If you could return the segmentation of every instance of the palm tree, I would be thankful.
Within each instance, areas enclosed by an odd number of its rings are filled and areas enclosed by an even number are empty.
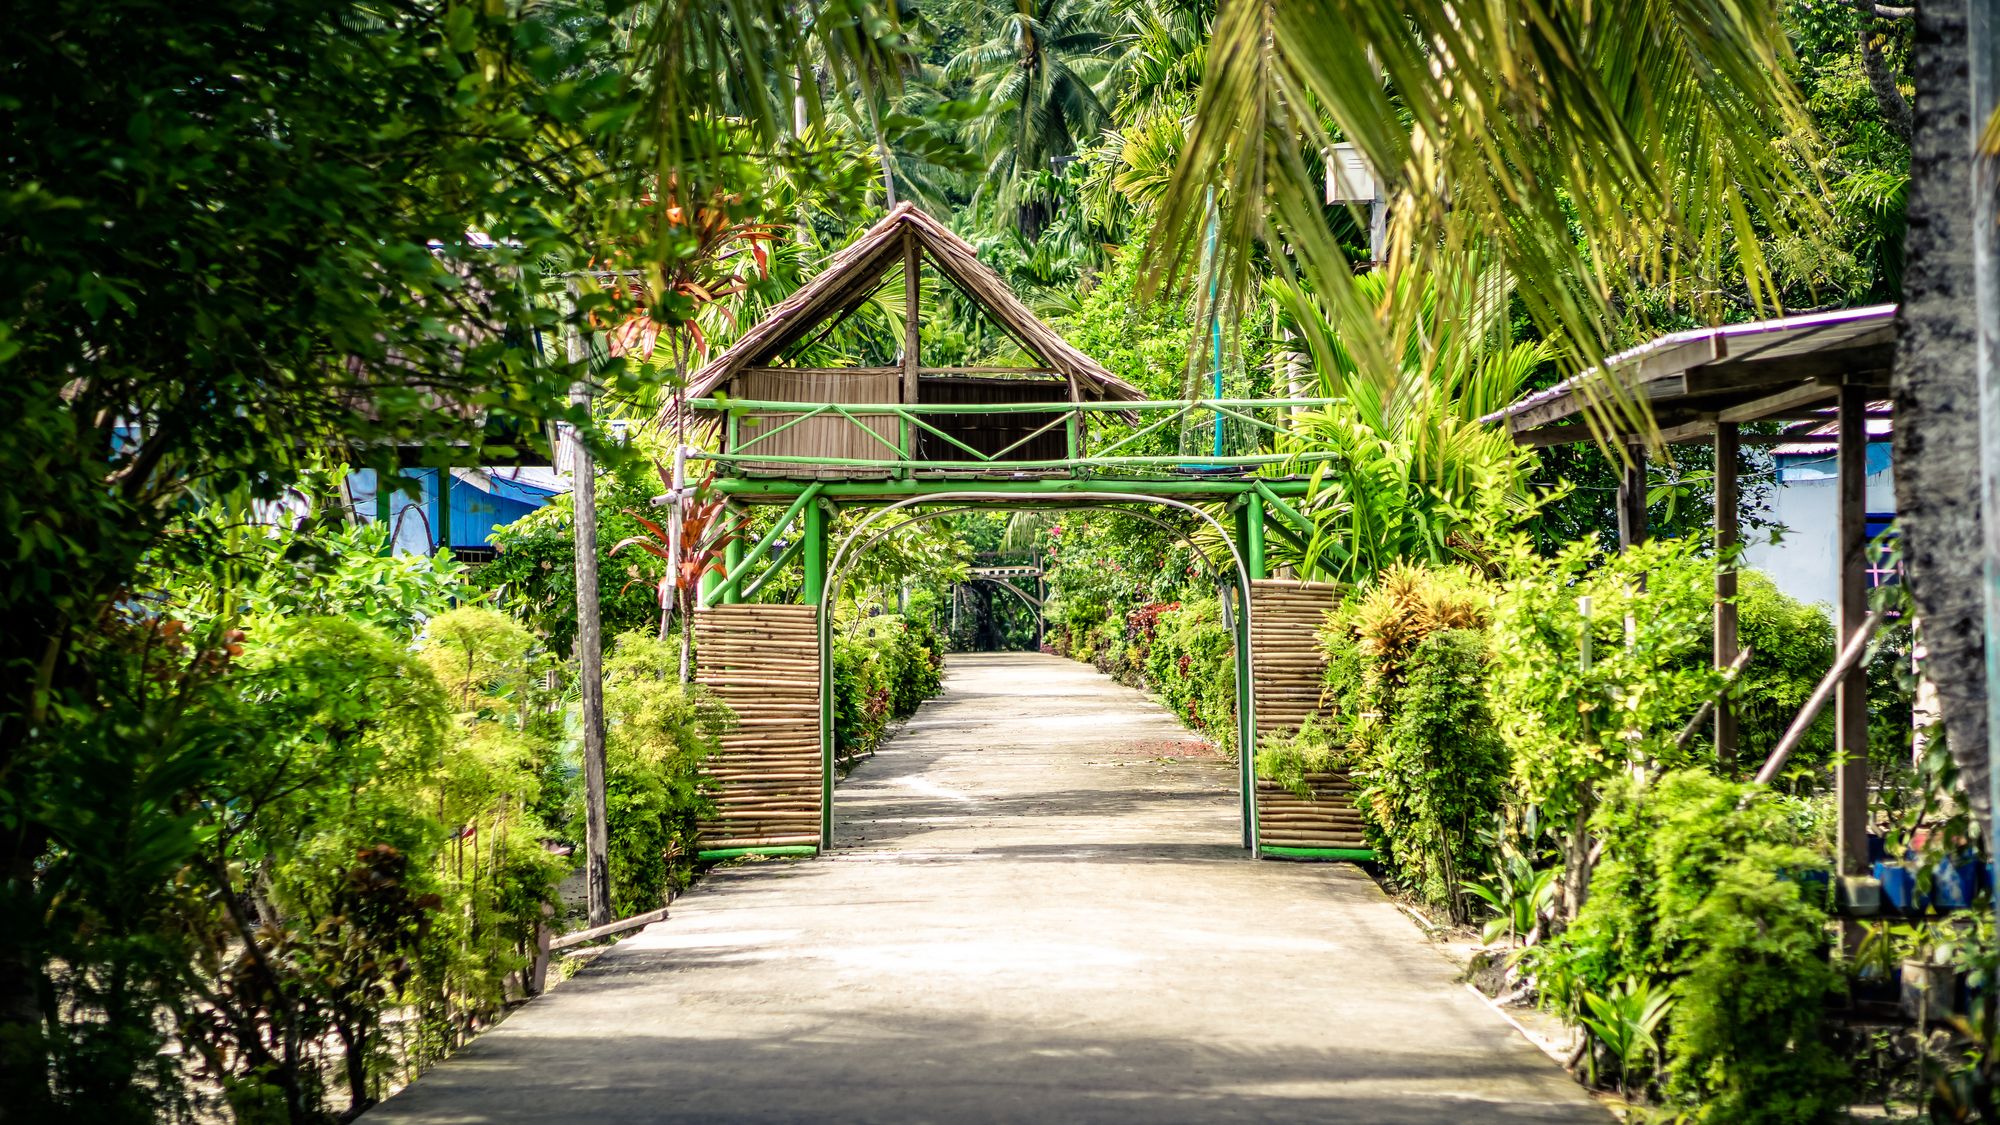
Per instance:
[[[1894,371],[1896,497],[1898,524],[1908,582],[1922,624],[1927,676],[1936,687],[1949,742],[1975,815],[1990,824],[1985,618],[1982,594],[1983,521],[1978,505],[1965,500],[1980,493],[1981,449],[1973,240],[1972,176],[1967,173],[1972,106],[1966,66],[1966,13],[1964,5],[1918,4],[1910,64],[1916,90],[1911,136],[1911,179],[1907,194],[1903,276]]]
[[[1795,205],[1808,186],[1768,141],[1778,134],[1811,136],[1802,105],[1779,66],[1787,51],[1774,6],[1757,0],[1639,0],[1610,6],[1585,0],[1527,0],[1475,5],[1438,0],[1224,0],[1216,18],[1195,118],[1152,241],[1157,276],[1170,276],[1199,250],[1213,193],[1227,283],[1239,295],[1250,286],[1250,256],[1261,245],[1280,273],[1297,270],[1331,303],[1373,371],[1394,372],[1386,340],[1360,337],[1353,328],[1376,321],[1349,284],[1350,272],[1321,207],[1319,157],[1340,135],[1361,150],[1391,190],[1387,254],[1418,274],[1440,259],[1486,246],[1509,275],[1526,280],[1519,295],[1544,329],[1568,337],[1573,365],[1594,363],[1614,345],[1616,297],[1659,282],[1710,295],[1736,264],[1754,302],[1771,307],[1772,273],[1757,251],[1761,223],[1811,224]]]
[[[1569,344],[1572,368],[1596,363],[1616,342],[1619,294],[1657,279],[1722,280],[1734,254],[1753,305],[1772,307],[1773,279],[1758,250],[1760,220],[1809,235],[1820,193],[1768,141],[1776,135],[1812,136],[1782,63],[1788,54],[1774,5],[1753,0],[1520,0],[1483,5],[1441,0],[1222,0],[1197,111],[1152,239],[1154,278],[1172,277],[1198,243],[1208,192],[1215,191],[1231,286],[1248,288],[1252,248],[1265,247],[1275,268],[1302,272],[1344,327],[1343,344],[1383,379],[1403,376],[1394,350],[1327,229],[1313,165],[1337,131],[1361,150],[1391,185],[1390,257],[1409,269],[1482,245],[1493,249],[1539,323]],[[1989,821],[1979,507],[1978,392],[1970,186],[1972,155],[1965,4],[1920,0],[1914,11],[1912,173],[1896,374],[1898,498],[1911,591],[1923,621],[1954,755],[1976,816]],[[1856,4],[1873,14],[1903,14],[1895,7]],[[1714,320],[1719,311],[1694,300],[1695,313]]]
[[[974,144],[986,155],[988,183],[999,187],[1002,204],[1015,207],[1015,224],[1032,240],[1053,216],[1045,201],[1020,199],[1020,189],[1038,173],[1051,170],[1051,161],[1076,154],[1081,143],[1093,139],[1108,116],[1101,92],[1114,71],[1126,38],[1119,33],[1112,8],[1082,0],[1016,0],[1017,8],[997,21],[990,37],[961,51],[945,68],[946,79],[969,79],[973,95],[987,103],[990,113],[972,129]]]

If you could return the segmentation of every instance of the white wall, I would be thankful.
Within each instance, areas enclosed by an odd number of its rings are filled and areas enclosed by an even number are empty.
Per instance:
[[[1832,457],[1825,460],[1785,466],[1769,498],[1771,518],[1787,528],[1781,541],[1774,545],[1765,537],[1752,541],[1746,533],[1744,564],[1767,574],[1781,591],[1796,599],[1833,607],[1838,597],[1838,567],[1837,478]],[[1866,508],[1871,515],[1895,512],[1893,468],[1869,474],[1866,486]]]

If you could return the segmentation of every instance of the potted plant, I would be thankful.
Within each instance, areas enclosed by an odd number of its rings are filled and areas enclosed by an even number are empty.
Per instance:
[[[1900,987],[1900,1002],[1905,1015],[1921,1024],[1953,1013],[1956,999],[1956,968],[1953,955],[1959,943],[1956,933],[1939,922],[1923,921],[1896,927],[1894,932],[1902,951]]]

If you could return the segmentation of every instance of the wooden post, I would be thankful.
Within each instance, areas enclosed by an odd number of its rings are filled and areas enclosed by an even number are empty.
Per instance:
[[[906,229],[903,236],[906,314],[902,366],[903,404],[914,407],[918,402],[920,390],[920,348],[921,252],[915,233]],[[914,428],[905,416],[898,419],[898,447],[903,460],[915,460]],[[908,477],[910,469],[899,466],[894,475],[898,477]]]
[[[1737,472],[1740,432],[1736,423],[1718,422],[1713,446],[1715,463],[1714,524],[1715,549],[1718,566],[1715,583],[1714,632],[1714,667],[1727,670],[1735,663],[1740,649],[1737,604],[1738,581],[1735,552],[1739,541],[1739,494]],[[1722,776],[1733,776],[1738,739],[1738,721],[1727,695],[1716,702],[1714,714],[1714,739],[1717,767]]]
[[[574,546],[577,596],[577,628],[575,645],[579,668],[585,808],[586,890],[588,920],[593,927],[611,922],[609,874],[601,623],[599,592],[594,461],[581,440],[572,440]],[[567,354],[572,365],[582,361],[583,351],[579,329],[573,323],[567,333]],[[588,414],[592,389],[586,377],[573,384],[571,400]]]
[[[918,402],[920,351],[920,287],[921,255],[916,235],[906,230],[904,237],[904,287],[906,304],[905,333],[902,362],[903,374],[903,402],[908,405]]]
[[[375,501],[376,511],[376,519],[381,525],[385,536],[381,554],[385,557],[392,555],[394,547],[393,508],[390,481],[393,475],[384,469],[375,469],[376,491]]]
[[[1632,443],[1627,446],[1627,463],[1622,467],[1617,497],[1619,543],[1621,550],[1645,542],[1648,536],[1647,515],[1646,449],[1642,444]]]
[[[1841,650],[1862,628],[1867,614],[1865,497],[1867,433],[1867,391],[1860,386],[1844,382],[1839,391],[1837,463],[1839,596],[1837,624]],[[1838,683],[1835,706],[1839,870],[1842,875],[1864,874],[1868,869],[1868,759],[1865,667],[1858,661]],[[1850,944],[1859,935],[1854,926],[1848,926]]]

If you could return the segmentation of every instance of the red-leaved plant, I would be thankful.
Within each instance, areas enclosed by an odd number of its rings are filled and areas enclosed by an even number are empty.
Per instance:
[[[640,512],[627,508],[627,513],[646,530],[647,534],[623,538],[610,549],[613,557],[628,548],[639,549],[668,563],[667,572],[655,583],[661,610],[660,638],[666,639],[675,613],[683,613],[694,604],[704,573],[723,571],[721,559],[726,545],[741,531],[741,521],[732,519],[721,496],[712,493],[713,468],[680,499],[678,542],[667,527]],[[670,495],[673,489],[672,473],[666,466],[655,466]],[[685,674],[688,639],[683,628],[683,681]]]

